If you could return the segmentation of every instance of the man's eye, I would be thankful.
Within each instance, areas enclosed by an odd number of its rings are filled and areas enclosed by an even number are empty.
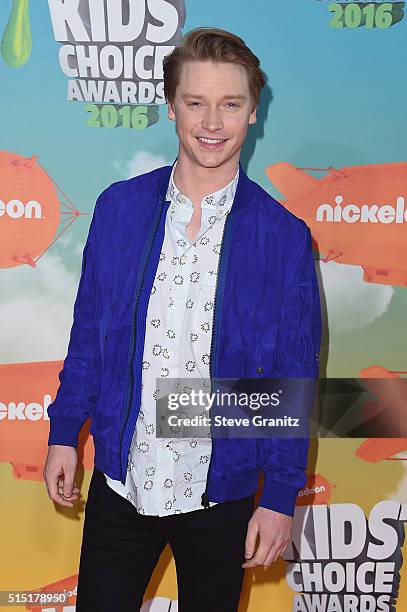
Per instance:
[[[239,105],[238,104],[233,102],[229,102],[228,105],[232,107],[236,107],[236,109]]]
[[[201,103],[197,101],[192,101],[194,102],[191,102],[187,105],[189,106],[193,106],[198,105]]]

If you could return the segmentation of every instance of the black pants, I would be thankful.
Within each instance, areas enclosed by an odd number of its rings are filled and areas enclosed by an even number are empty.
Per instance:
[[[178,612],[237,612],[244,571],[243,567],[247,524],[254,510],[254,495],[189,512],[162,517],[139,514],[131,503],[109,487],[103,474],[95,467],[91,479],[86,506],[79,572],[76,611],[81,612],[139,612],[144,594],[152,573],[165,546],[169,543],[175,560],[178,586]]]

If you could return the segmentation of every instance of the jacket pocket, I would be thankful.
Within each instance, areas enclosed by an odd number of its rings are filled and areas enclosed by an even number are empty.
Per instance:
[[[257,375],[263,377],[269,377],[273,374],[275,366],[276,348],[275,344],[264,344],[261,349],[259,362],[256,368]]]
[[[275,369],[276,361],[277,341],[278,327],[278,323],[269,323],[263,334],[261,347],[257,357],[259,362],[256,366],[256,372],[257,376],[270,377],[273,375]]]

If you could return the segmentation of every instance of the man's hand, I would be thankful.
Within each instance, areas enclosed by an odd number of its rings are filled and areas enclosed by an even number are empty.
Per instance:
[[[76,448],[70,446],[52,445],[49,448],[47,457],[43,472],[43,474],[49,497],[60,505],[73,507],[74,503],[78,498],[79,494],[79,489],[74,481],[78,460]]]
[[[270,566],[273,561],[277,560],[284,551],[291,540],[292,521],[292,517],[264,507],[259,506],[253,514],[248,524],[248,528],[245,545],[245,557],[249,560],[242,564],[242,568],[253,567],[259,565]],[[260,541],[255,556],[254,554],[257,536],[258,533],[260,537]]]

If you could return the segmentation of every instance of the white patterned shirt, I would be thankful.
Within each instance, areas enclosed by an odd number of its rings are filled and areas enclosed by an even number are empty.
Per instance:
[[[109,486],[132,503],[140,514],[162,516],[202,509],[201,496],[205,489],[212,446],[212,438],[157,438],[155,428],[156,418],[157,378],[209,378],[209,364],[214,302],[219,255],[226,216],[232,205],[237,185],[238,174],[223,188],[204,197],[201,202],[202,215],[200,228],[192,244],[185,231],[193,212],[193,202],[178,190],[173,179],[177,161],[173,167],[166,196],[171,203],[166,214],[164,240],[147,310],[146,331],[142,367],[142,389],[140,410],[129,453],[125,485],[105,475]]]

